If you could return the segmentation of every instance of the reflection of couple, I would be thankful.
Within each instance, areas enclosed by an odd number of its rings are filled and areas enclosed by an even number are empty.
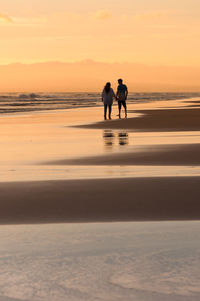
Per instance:
[[[128,138],[128,133],[126,131],[114,132],[111,130],[104,130],[103,136],[105,144],[105,145],[107,149],[113,147],[115,138],[117,137],[118,143],[120,146],[124,146],[128,144],[129,143]]]
[[[102,93],[102,100],[104,104],[104,118],[106,121],[107,117],[107,107],[109,111],[109,119],[111,119],[111,113],[112,109],[113,99],[114,98],[118,101],[119,117],[120,119],[121,117],[121,107],[123,106],[125,110],[125,118],[127,118],[127,111],[126,100],[128,95],[128,91],[127,86],[123,84],[123,80],[119,78],[118,83],[119,84],[118,86],[116,96],[111,86],[110,82],[109,82],[106,84]]]

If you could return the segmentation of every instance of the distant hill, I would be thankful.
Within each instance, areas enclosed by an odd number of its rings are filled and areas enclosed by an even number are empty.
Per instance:
[[[116,88],[117,80],[121,76],[128,86],[130,91],[146,91],[150,92],[155,91],[181,91],[185,92],[200,91],[200,67],[154,66],[149,66],[140,64],[128,63],[104,63],[87,60],[85,61],[71,63],[51,62],[28,64],[23,64],[19,63],[0,66],[0,92],[27,92],[25,91],[37,92],[41,91],[48,92],[92,91],[100,91],[107,80],[111,82],[114,88]]]

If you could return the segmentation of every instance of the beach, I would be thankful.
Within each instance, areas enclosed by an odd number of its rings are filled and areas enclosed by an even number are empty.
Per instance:
[[[199,285],[199,267],[200,171],[200,129],[199,98],[137,103],[128,103],[128,119],[117,119],[117,106],[113,106],[112,121],[103,121],[103,106],[60,109],[54,110],[28,111],[2,115],[0,119],[1,134],[0,165],[0,242],[0,300],[5,301],[35,301],[40,300],[63,301],[67,298],[72,301],[91,300],[113,301],[117,300],[138,301],[178,301],[183,300],[198,301],[200,296]]]
[[[1,53],[0,60],[0,301],[200,301],[200,85],[200,25],[200,1],[143,0],[107,1],[77,0],[73,1],[7,0],[1,2],[0,13]]]
[[[169,101],[167,105],[173,107],[159,110],[160,102],[154,104],[154,110],[150,109],[140,110],[132,104],[129,105],[129,118],[120,120],[116,118],[110,121],[100,121],[102,113],[102,107],[61,110],[50,112],[19,113],[14,115],[1,118],[0,125],[4,130],[2,134],[3,145],[1,151],[2,170],[0,176],[0,223],[31,223],[96,221],[173,220],[199,220],[199,190],[200,162],[199,155],[200,147],[199,140],[200,134],[199,130],[200,116],[198,108],[188,109],[188,101]],[[118,108],[114,107],[113,118],[117,112]]]

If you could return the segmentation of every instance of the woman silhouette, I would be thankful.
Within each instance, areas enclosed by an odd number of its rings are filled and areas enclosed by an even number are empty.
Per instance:
[[[111,85],[110,82],[107,82],[102,92],[102,101],[104,104],[104,118],[106,121],[107,117],[107,107],[109,107],[109,119],[111,119],[111,115],[113,100],[113,98],[116,98],[115,94],[112,88],[111,89]]]

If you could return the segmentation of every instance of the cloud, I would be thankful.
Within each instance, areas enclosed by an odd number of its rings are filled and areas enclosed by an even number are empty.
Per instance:
[[[5,14],[4,13],[0,13],[0,21],[1,21],[5,23],[14,23],[14,20],[13,22],[12,18]]]
[[[146,21],[159,20],[166,16],[166,13],[162,11],[155,11],[153,12],[148,12],[134,15],[133,18],[134,20],[141,21]]]
[[[47,23],[47,21],[46,17],[32,18],[22,18],[16,17],[13,22],[14,22],[16,26],[38,26],[43,25]]]
[[[108,10],[100,10],[96,12],[92,15],[94,19],[104,20],[106,19],[110,19],[112,17],[112,13]]]

